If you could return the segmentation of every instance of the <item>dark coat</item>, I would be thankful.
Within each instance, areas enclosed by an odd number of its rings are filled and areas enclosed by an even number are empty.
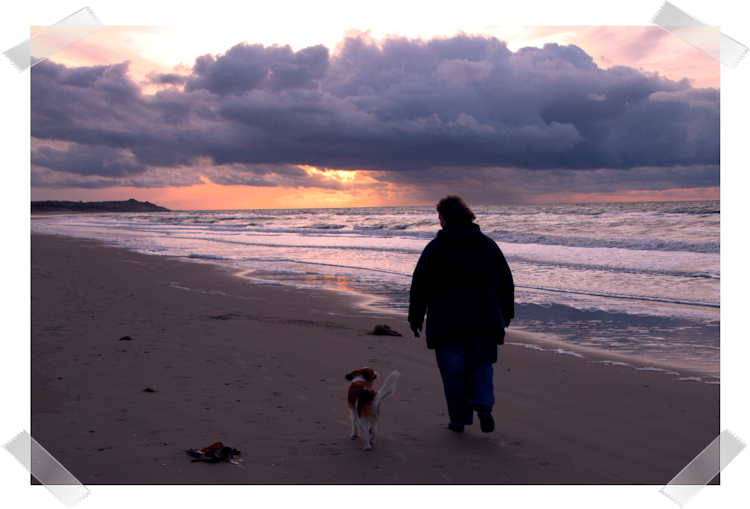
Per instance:
[[[504,342],[505,329],[514,316],[514,284],[510,269],[498,245],[481,231],[478,225],[468,222],[445,226],[425,248],[414,271],[410,294],[409,321],[413,328],[423,324],[424,316],[427,311],[426,335],[428,348],[433,349],[438,345],[457,340],[478,338],[493,339],[498,345]]]

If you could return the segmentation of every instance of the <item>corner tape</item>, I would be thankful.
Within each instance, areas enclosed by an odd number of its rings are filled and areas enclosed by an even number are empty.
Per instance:
[[[725,468],[748,445],[729,430],[725,430],[664,487],[659,491],[682,508],[709,482]]]
[[[77,479],[24,430],[3,446],[21,465],[41,483],[64,505],[70,509],[87,497],[90,493],[89,489],[81,484]]]
[[[33,37],[11,48],[3,53],[20,72],[44,60],[103,27],[101,22],[89,7],[85,7],[57,23],[47,28]]]
[[[731,68],[736,68],[740,61],[748,52],[748,47],[736,41],[683,11],[669,2],[665,2],[653,17],[651,22],[727,66]]]

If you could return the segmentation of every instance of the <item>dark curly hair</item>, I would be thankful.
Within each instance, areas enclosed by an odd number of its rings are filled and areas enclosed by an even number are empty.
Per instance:
[[[475,220],[476,216],[462,198],[456,195],[448,195],[440,200],[436,205],[436,209],[438,212],[445,220],[449,224],[461,222],[470,222]]]

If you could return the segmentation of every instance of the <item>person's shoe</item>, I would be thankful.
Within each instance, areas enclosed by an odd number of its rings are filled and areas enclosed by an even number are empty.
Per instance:
[[[477,410],[477,415],[480,421],[481,431],[487,433],[494,431],[495,427],[494,419],[491,414],[491,410],[486,407]]]
[[[455,432],[463,432],[464,430],[464,425],[458,425],[451,423],[448,424],[449,429]]]

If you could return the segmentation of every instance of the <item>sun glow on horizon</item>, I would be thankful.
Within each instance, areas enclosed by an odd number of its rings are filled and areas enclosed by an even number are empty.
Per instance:
[[[339,182],[343,184],[371,184],[377,181],[362,172],[357,170],[340,170],[324,168],[320,169],[314,166],[301,165],[296,166],[302,169],[312,178],[316,178],[335,182]]]
[[[258,187],[239,185],[221,185],[213,182],[207,177],[201,176],[202,185],[196,185],[177,188],[164,188],[159,198],[165,207],[177,210],[226,210],[324,208],[353,207],[376,207],[388,204],[387,196],[368,187],[332,189],[323,187]],[[356,176],[356,172],[337,170],[319,170],[315,167],[301,166],[309,175],[341,183],[355,183],[358,179],[360,184],[368,184],[375,181],[369,177]]]

